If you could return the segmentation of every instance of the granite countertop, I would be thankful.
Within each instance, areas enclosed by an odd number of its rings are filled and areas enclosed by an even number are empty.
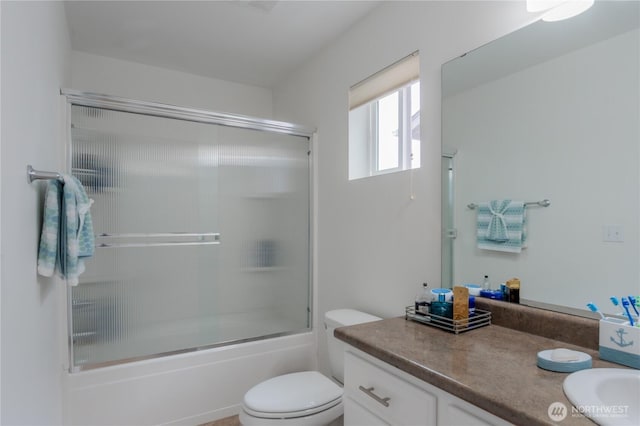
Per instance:
[[[562,387],[563,382],[568,374],[548,371],[537,367],[537,353],[543,350],[563,347],[588,353],[593,359],[593,367],[623,367],[599,359],[598,351],[494,324],[456,335],[452,333],[399,317],[363,324],[338,328],[334,333],[337,338],[393,366],[502,418],[517,425],[531,425],[556,424],[548,417],[548,408],[552,402],[562,402],[570,410],[571,404],[565,396]],[[579,415],[573,416],[570,412],[561,425],[594,425],[591,421]]]

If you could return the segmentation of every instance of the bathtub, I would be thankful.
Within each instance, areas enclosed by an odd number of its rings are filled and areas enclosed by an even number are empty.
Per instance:
[[[237,344],[128,363],[74,373],[63,373],[63,420],[66,425],[196,425],[239,413],[242,396],[252,386],[270,377],[284,373],[317,368],[315,331]]]

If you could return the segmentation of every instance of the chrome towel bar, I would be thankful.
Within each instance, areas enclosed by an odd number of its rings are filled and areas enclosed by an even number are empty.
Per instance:
[[[48,180],[55,179],[63,183],[63,178],[61,174],[56,172],[41,171],[33,169],[32,165],[27,165],[27,174],[28,182],[31,183],[35,180]]]
[[[548,207],[552,204],[551,203],[549,199],[544,199],[540,201],[530,202],[525,202],[524,205],[527,206],[531,206],[535,205],[543,207]],[[471,203],[466,206],[470,209],[475,209],[479,206],[475,203]]]

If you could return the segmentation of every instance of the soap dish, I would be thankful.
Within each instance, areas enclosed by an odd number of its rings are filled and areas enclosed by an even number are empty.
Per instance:
[[[538,352],[537,357],[537,366],[543,369],[556,372],[566,373],[570,373],[585,369],[588,369],[592,367],[592,357],[584,352],[572,351],[565,349],[552,349]],[[561,351],[563,351],[560,356],[554,356]]]

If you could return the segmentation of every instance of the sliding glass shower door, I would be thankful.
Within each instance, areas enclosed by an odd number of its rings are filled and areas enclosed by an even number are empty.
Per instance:
[[[96,255],[86,262],[86,272],[81,275],[79,285],[70,289],[70,319],[72,339],[72,368],[77,369],[265,337],[303,331],[309,328],[310,275],[309,140],[305,137],[71,104],[71,155],[72,173],[81,180],[94,202],[91,210],[96,236]]]

